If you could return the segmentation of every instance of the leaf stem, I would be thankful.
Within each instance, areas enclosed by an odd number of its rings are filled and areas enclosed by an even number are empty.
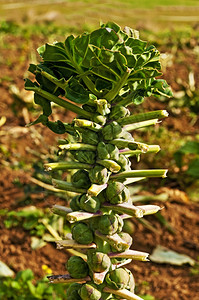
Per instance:
[[[149,253],[133,250],[127,250],[127,251],[119,253],[116,252],[112,252],[108,253],[108,256],[111,258],[129,258],[135,260],[144,261],[148,261],[148,259]]]
[[[94,151],[96,150],[96,146],[88,144],[78,143],[68,143],[65,141],[58,141],[59,145],[59,148],[65,150],[81,150]],[[65,142],[65,144],[62,143]]]
[[[143,121],[134,123],[129,125],[124,126],[124,128],[122,128],[126,131],[131,131],[142,128],[147,127],[152,125],[156,125],[158,123],[158,119],[153,119],[151,120]]]
[[[143,150],[142,152],[142,150],[132,150],[126,149],[122,149],[118,152],[120,152],[120,154],[128,155],[128,157],[135,156],[133,155],[143,154]],[[156,153],[160,151],[160,146],[158,145],[148,145],[147,149],[148,150],[144,152],[145,153]]]
[[[84,283],[91,280],[89,276],[86,276],[88,277],[78,279],[70,277],[69,273],[64,275],[57,275],[47,276],[48,280],[49,278],[50,283],[73,283],[75,282],[80,283]]]
[[[87,118],[91,118],[92,116],[92,114],[91,113],[86,111],[79,107],[69,102],[68,101],[58,97],[44,90],[43,90],[39,87],[35,87],[37,86],[29,88],[28,87],[25,89],[30,90],[31,90],[43,97],[47,100],[51,102],[53,102],[60,106],[65,108],[77,114]]]
[[[125,171],[120,173],[114,174],[110,176],[110,179],[115,180],[127,178],[132,177],[160,177],[165,178],[167,173],[167,170],[165,169],[153,169],[151,170],[137,170]]]
[[[107,203],[105,203],[104,202],[103,207],[112,209],[113,210],[123,214],[127,214],[138,218],[142,218],[143,216],[143,209],[142,211],[141,207],[135,206],[127,203],[123,203],[114,205]]]
[[[62,162],[48,163],[44,164],[44,169],[47,171],[64,170],[71,169],[91,169],[93,166],[89,164],[77,162],[73,162],[73,161],[71,162]]]
[[[112,289],[108,287],[106,287],[102,290],[105,292],[116,295],[122,298],[125,298],[127,300],[143,300],[143,298],[141,298],[135,294],[125,289],[122,289],[118,290]]]
[[[75,127],[82,127],[87,128],[96,132],[97,132],[102,129],[102,126],[97,123],[87,120],[79,119],[75,119],[74,121]]]
[[[52,179],[52,182],[55,187],[60,189],[62,190],[74,192],[79,193],[85,193],[88,191],[85,189],[78,188],[74,187],[71,183],[65,181],[54,179]]]
[[[118,120],[118,123],[121,125],[125,125],[140,122],[146,121],[154,119],[158,119],[168,117],[169,114],[168,113],[166,110],[158,110],[156,111],[152,111],[150,112],[137,114],[126,117]]]
[[[121,89],[126,83],[129,76],[131,72],[131,69],[127,68],[125,73],[124,73],[120,79],[107,94],[106,94],[104,98],[108,101],[111,102],[118,94]]]

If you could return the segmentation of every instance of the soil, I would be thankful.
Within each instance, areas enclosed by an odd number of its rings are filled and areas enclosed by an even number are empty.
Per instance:
[[[35,119],[35,113],[31,113],[31,104],[26,102],[32,94],[23,91],[24,84],[23,79],[29,64],[29,56],[31,49],[35,49],[44,42],[35,38],[30,41],[17,37],[6,37],[4,43],[8,46],[1,49],[3,59],[0,61],[2,78],[0,84],[0,116],[6,116],[6,122],[1,127],[0,137],[1,143],[0,159],[1,163],[0,169],[1,173],[0,180],[0,209],[17,210],[29,204],[39,207],[48,207],[55,202],[60,204],[64,201],[51,195],[46,197],[45,193],[31,197],[31,203],[24,201],[24,187],[31,184],[29,178],[33,171],[31,166],[41,153],[44,157],[49,151],[50,145],[55,147],[57,137],[47,129],[37,124],[34,128],[26,128],[25,124]],[[151,253],[157,245],[165,246],[180,253],[186,254],[197,261],[199,250],[199,204],[191,202],[183,191],[175,190],[168,184],[167,188],[169,195],[169,199],[164,205],[162,214],[174,229],[175,233],[171,233],[154,217],[149,216],[145,219],[150,221],[155,230],[151,231],[136,220],[134,220],[133,249]],[[199,275],[192,275],[191,268],[188,264],[178,267],[167,264],[158,264],[151,262],[133,262],[129,266],[135,276],[138,294],[149,294],[160,300],[178,300],[199,299]],[[43,277],[42,264],[48,265],[52,270],[54,274],[65,273],[65,265],[68,255],[65,251],[56,250],[55,243],[49,243],[39,250],[32,250],[30,246],[30,234],[20,227],[6,229],[2,221],[0,227],[1,242],[0,247],[0,260],[10,266],[15,272],[28,268],[33,270],[37,278]],[[163,124],[172,130],[184,133],[185,123],[194,136],[198,130],[197,123],[191,127],[189,116],[183,115],[183,119],[178,116],[172,116]],[[187,61],[182,65],[175,63],[165,72],[165,77],[177,92],[179,87],[174,80],[177,73],[183,80],[187,80]],[[147,101],[144,107],[152,109],[162,108],[165,104]],[[194,68],[198,79],[199,74],[194,58],[189,56],[188,64]],[[19,89],[18,97],[14,97],[10,90],[11,84]],[[68,114],[65,121],[70,121],[73,115]],[[20,186],[15,183],[20,181]],[[57,114],[62,113],[57,110]]]

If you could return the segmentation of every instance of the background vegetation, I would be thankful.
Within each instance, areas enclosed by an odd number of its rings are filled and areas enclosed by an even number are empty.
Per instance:
[[[165,167],[169,169],[168,178],[162,181],[156,179],[142,185],[132,186],[132,192],[137,200],[150,199],[164,202],[165,210],[155,221],[147,217],[143,224],[131,224],[136,235],[135,239],[139,239],[138,233],[145,234],[146,244],[141,239],[141,247],[146,246],[149,251],[156,245],[149,240],[154,235],[157,242],[173,248],[190,256],[197,261],[198,241],[196,235],[197,217],[192,213],[198,210],[199,180],[199,73],[198,69],[199,55],[198,39],[199,35],[199,10],[198,1],[156,1],[134,0],[116,1],[109,0],[95,1],[63,1],[59,0],[49,1],[0,1],[0,96],[0,169],[2,175],[0,181],[0,212],[3,223],[0,228],[3,243],[0,247],[1,261],[7,264],[14,272],[7,280],[3,275],[0,285],[0,298],[7,299],[40,299],[52,299],[64,299],[64,287],[56,286],[53,294],[43,277],[52,271],[59,273],[66,256],[60,256],[60,262],[54,261],[57,254],[53,241],[67,232],[67,225],[62,218],[54,219],[47,209],[54,201],[55,197],[59,198],[60,204],[67,201],[71,195],[61,195],[48,189],[49,178],[43,170],[43,162],[57,160],[56,136],[39,125],[29,128],[24,127],[39,115],[39,108],[32,103],[33,94],[24,90],[23,78],[29,76],[27,72],[29,63],[36,63],[39,59],[36,53],[36,48],[43,43],[63,40],[70,33],[76,34],[97,28],[100,22],[115,21],[122,27],[126,25],[139,30],[141,38],[156,46],[162,54],[163,76],[171,86],[174,94],[173,99],[146,99],[142,106],[132,106],[132,110],[139,112],[160,109],[168,109],[170,116],[163,124],[134,132],[136,139],[147,143],[161,145],[161,152],[155,156],[149,156],[138,164],[133,160],[136,168],[160,168]],[[174,270],[167,266],[168,281],[160,288],[164,289],[169,286],[171,290],[171,299],[188,299],[191,289],[193,300],[197,286],[192,284],[191,276],[198,276],[198,268],[197,264],[187,269]],[[137,288],[139,293],[147,299],[167,299],[168,290],[161,293],[157,286],[159,282],[153,271],[163,275],[162,269],[153,264],[148,275],[139,267],[134,267],[136,275],[139,279]],[[183,293],[179,283],[169,285],[178,270],[178,276],[185,284]],[[64,116],[61,109],[55,108],[57,114],[70,121],[73,115]],[[191,238],[185,237],[182,227],[193,234]],[[165,231],[169,233],[168,237],[159,238]],[[31,271],[24,271],[27,266],[35,272],[35,278]],[[179,207],[179,216],[173,212]],[[32,256],[36,258],[30,262]],[[181,218],[184,210],[184,219]],[[191,223],[189,228],[187,222]]]

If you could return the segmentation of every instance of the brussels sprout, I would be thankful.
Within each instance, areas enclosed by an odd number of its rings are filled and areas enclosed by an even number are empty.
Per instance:
[[[109,202],[112,204],[117,204],[121,203],[126,202],[129,200],[130,194],[129,190],[126,188],[124,184],[120,182],[115,182],[116,181],[109,183],[109,184],[106,190],[106,194],[108,202]]]
[[[112,107],[110,115],[109,114],[110,119],[115,120],[119,120],[117,119],[123,118],[129,115],[130,115],[130,111],[125,107],[123,106],[117,105]]]
[[[102,205],[105,201],[106,203],[106,194],[105,190],[103,190],[97,195],[99,196],[97,196],[100,201],[100,202]]]
[[[101,292],[98,290],[96,285],[92,283],[88,284],[84,284],[79,291],[79,294],[82,300],[99,300],[101,297]]]
[[[97,155],[99,159],[107,159],[118,160],[119,158],[119,149],[114,145],[110,144],[106,144],[103,142],[99,142],[97,146]]]
[[[73,256],[68,259],[66,266],[69,273],[72,278],[83,278],[87,276],[89,272],[88,264],[80,257],[78,256]]]
[[[87,256],[87,261],[88,265],[91,270],[91,271],[96,272],[98,273],[103,272],[110,268],[111,262],[111,261],[107,254],[100,252],[96,252],[98,251],[92,249],[88,251]]]
[[[76,187],[79,188],[83,188],[88,189],[90,187],[91,183],[89,177],[88,172],[84,170],[78,170],[77,172],[72,175],[71,180],[72,184]]]
[[[104,167],[99,165],[96,165],[93,169],[89,170],[89,177],[91,182],[97,184],[101,185],[107,183],[108,180],[111,173]]]
[[[126,171],[130,171],[131,169],[131,163],[129,159],[124,155],[120,154],[119,157],[119,159],[115,161],[121,166],[120,172]]]
[[[81,196],[80,201],[80,207],[81,209],[86,211],[89,212],[94,213],[98,211],[100,207],[101,204],[99,199],[97,198],[99,197],[91,197],[85,194]]]
[[[73,197],[71,201],[70,202],[70,208],[74,211],[78,211],[80,208],[80,201],[79,203],[81,195],[76,195],[78,196]]]
[[[93,116],[93,121],[101,125],[105,125],[106,121],[107,120],[105,116],[97,114]]]
[[[99,99],[94,101],[95,103],[96,105],[97,103],[97,111],[100,113],[98,114],[104,115],[102,116],[109,114],[110,112],[110,108],[109,110],[110,104],[104,99]]]
[[[123,289],[134,290],[135,285],[133,276],[131,272],[128,269],[124,268],[120,268],[113,270],[107,274],[106,279],[107,284],[112,288],[117,289]]]
[[[119,137],[120,133],[122,132],[122,128],[117,122],[113,121],[113,122],[105,126],[102,130],[102,134],[104,139],[108,141],[112,140],[118,137]]]
[[[88,129],[87,130],[83,130],[82,135],[82,142],[86,144],[95,145],[97,145],[99,141],[99,138],[97,133]]]
[[[118,234],[122,240],[124,240],[129,246],[129,248],[132,244],[133,239],[131,238],[133,237],[129,236],[131,235],[126,232],[122,232],[118,233]]]
[[[82,285],[78,283],[72,283],[67,289],[66,293],[67,299],[76,300],[81,300],[80,296],[79,295],[78,291],[81,287]]]
[[[99,218],[98,226],[98,230],[103,234],[107,235],[111,235],[117,232],[118,228],[118,219],[116,215],[117,214],[111,214],[109,215],[105,214]]]
[[[93,233],[91,229],[85,224],[81,222],[77,223],[76,223],[72,229],[72,238],[77,242],[81,244],[89,244],[93,242]]]
[[[101,217],[93,217],[95,218],[91,218],[89,221],[89,227],[90,227],[92,231],[94,231],[98,229],[98,225],[99,219]]]
[[[81,150],[79,151],[75,151],[74,156],[78,161],[83,163],[94,164],[95,162],[95,157],[96,155],[94,151],[87,151]]]
[[[94,241],[97,246],[97,248],[95,250],[99,252],[106,253],[108,253],[112,251],[111,247],[109,243],[103,240],[97,236],[96,235]]]

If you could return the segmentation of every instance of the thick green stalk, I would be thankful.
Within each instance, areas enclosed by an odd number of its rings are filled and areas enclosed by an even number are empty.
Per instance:
[[[66,215],[66,218],[69,223],[73,223],[92,218],[101,216],[103,214],[102,212],[92,213],[77,211],[73,211],[75,212],[71,212]]]
[[[54,186],[55,187],[64,191],[69,191],[77,193],[86,193],[87,191],[87,190],[82,188],[78,188],[74,187],[71,183],[65,181],[54,179],[52,179],[52,183]]]
[[[44,164],[44,169],[47,171],[64,170],[73,169],[90,169],[94,166],[85,163],[73,162],[56,162],[54,163],[48,163]]]
[[[133,250],[128,250],[124,252],[112,252],[108,253],[108,256],[111,258],[129,258],[134,260],[145,261],[149,261],[148,259],[149,253]]]
[[[125,289],[118,290],[112,289],[108,287],[106,287],[102,290],[107,293],[108,293],[112,294],[111,293],[117,296],[121,297],[121,299],[130,300],[142,300],[144,299],[131,292]]]
[[[153,119],[151,120],[143,121],[134,123],[129,125],[126,125],[124,128],[124,130],[128,131],[132,131],[138,129],[146,127],[153,125],[156,125],[158,123],[158,119]]]
[[[62,80],[60,80],[53,76],[47,72],[46,72],[41,69],[40,69],[39,73],[53,83],[64,90],[65,90],[66,87],[68,83],[66,82],[68,81]]]
[[[93,115],[92,114],[73,104],[69,102],[68,101],[58,97],[40,88],[35,86],[36,87],[27,88],[25,89],[33,91],[37,94],[43,97],[47,100],[51,102],[53,102],[60,106],[77,114],[84,117],[89,118]]]
[[[104,98],[108,101],[110,102],[114,100],[114,99],[119,93],[119,92],[126,83],[131,72],[131,69],[127,68],[125,73],[124,73],[120,79],[114,86],[106,95]]]
[[[143,154],[143,151],[141,150],[136,150],[122,149],[121,151],[120,149],[120,154],[127,155],[129,157],[136,155]],[[145,153],[156,153],[160,151],[160,146],[158,145],[148,145],[147,150]]]
[[[119,213],[126,214],[133,216],[133,217],[142,218],[144,214],[144,212],[141,207],[140,205],[140,207],[128,204],[129,203],[116,204],[112,205],[108,203],[104,203],[103,206],[104,207],[111,209]]]
[[[121,167],[121,166],[116,163],[116,162],[112,160],[105,159],[103,160],[96,160],[96,164],[97,163],[105,167],[111,171],[111,172],[116,173],[120,171]]]
[[[146,121],[154,119],[158,119],[168,117],[168,112],[165,110],[156,110],[158,111],[153,111],[145,113],[142,113],[123,118],[119,120],[118,119],[118,123],[121,125],[125,125],[140,122]]]
[[[167,170],[165,169],[155,169],[153,170],[138,170],[126,171],[112,175],[110,177],[111,180],[118,180],[131,177],[160,177],[165,178],[167,173]]]
[[[96,244],[95,243],[87,244],[82,244],[78,243],[71,239],[72,240],[67,239],[69,240],[60,240],[56,241],[57,247],[57,249],[64,249],[62,248],[69,249],[94,249],[96,248]],[[84,260],[86,257],[87,256],[84,256]]]
[[[74,282],[79,283],[84,283],[91,280],[92,279],[88,276],[84,278],[77,279],[73,278],[71,278],[69,274],[64,274],[66,275],[57,275],[47,276],[47,279],[48,277],[50,283],[76,283]]]
[[[94,151],[96,150],[96,146],[87,144],[79,143],[66,143],[66,141],[62,141],[60,142],[59,140],[58,144],[59,142],[59,148],[65,150],[81,150],[90,151]]]
[[[74,121],[75,127],[80,127],[87,128],[89,129],[97,132],[102,129],[102,126],[92,121],[80,119],[75,119]]]

